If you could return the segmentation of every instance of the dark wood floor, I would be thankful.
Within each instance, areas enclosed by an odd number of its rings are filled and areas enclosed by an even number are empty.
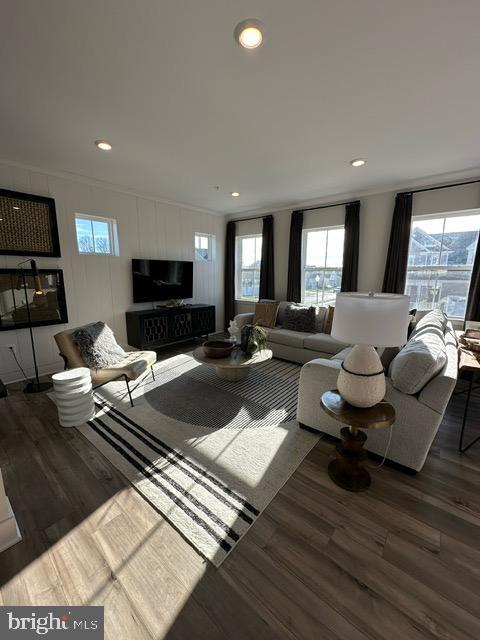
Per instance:
[[[480,444],[462,456],[456,451],[463,396],[454,398],[423,471],[414,477],[387,467],[372,472],[372,488],[365,494],[349,494],[331,484],[325,469],[334,449],[332,443],[321,440],[219,570],[207,565],[180,535],[138,495],[92,445],[73,429],[59,428],[54,405],[44,395],[24,396],[17,384],[6,399],[0,400],[0,467],[25,540],[0,555],[0,600],[5,604],[104,604],[107,638],[118,639],[294,639],[363,640],[367,638],[412,640],[440,638],[444,640],[480,639]],[[472,403],[472,430],[479,429],[480,397]]]

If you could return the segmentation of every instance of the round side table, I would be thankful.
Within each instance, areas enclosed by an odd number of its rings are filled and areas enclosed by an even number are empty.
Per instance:
[[[364,491],[371,485],[371,478],[369,472],[362,464],[368,454],[363,448],[368,436],[360,429],[379,429],[391,426],[395,420],[395,409],[390,403],[383,401],[369,408],[359,408],[351,405],[344,400],[337,390],[324,392],[321,397],[321,407],[331,417],[348,426],[341,429],[342,440],[336,445],[337,458],[329,463],[328,470],[329,475],[333,482],[344,489],[355,492]]]
[[[52,377],[54,388],[60,424],[65,427],[69,427],[78,426],[92,419],[95,415],[95,411],[90,370],[85,367],[79,367],[54,374]]]

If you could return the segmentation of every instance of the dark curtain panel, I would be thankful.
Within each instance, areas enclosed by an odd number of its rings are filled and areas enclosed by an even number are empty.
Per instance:
[[[236,227],[235,222],[232,221],[227,223],[225,253],[225,268],[224,291],[224,318],[225,328],[227,328],[230,321],[234,318],[235,312],[235,247]]]
[[[477,243],[476,252],[472,272],[468,296],[465,320],[468,321],[480,321],[480,239]]]
[[[274,225],[273,216],[270,215],[263,218],[262,243],[262,249],[260,273],[260,284],[259,299],[274,299],[275,295],[274,288],[274,238],[273,229]]]
[[[341,292],[357,291],[359,248],[359,230],[360,224],[359,220],[360,206],[360,201],[356,201],[347,204],[345,210],[345,231],[344,242],[343,265],[341,287]]]
[[[396,197],[392,223],[382,291],[392,293],[403,294],[405,291],[411,224],[412,214],[412,193],[399,193]]]
[[[293,211],[291,216],[290,235],[288,268],[287,291],[287,300],[293,302],[300,302],[301,298],[302,244],[303,218],[303,210]]]

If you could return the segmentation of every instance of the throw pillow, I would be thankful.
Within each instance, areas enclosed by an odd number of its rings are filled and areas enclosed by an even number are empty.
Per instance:
[[[323,333],[327,334],[331,334],[332,324],[333,326],[333,320],[335,308],[334,306],[329,305],[328,308],[323,329]]]
[[[420,332],[416,329],[413,335],[392,362],[390,368],[390,376],[394,387],[406,394],[412,395],[417,393],[434,377],[441,371],[447,360],[444,334],[437,327],[429,328],[425,327]]]
[[[417,335],[421,330],[425,330],[436,329],[444,333],[448,321],[447,317],[444,312],[440,309],[434,309],[426,314],[419,320],[416,323],[414,331],[412,332],[412,336]]]
[[[319,333],[323,333],[324,326],[327,313],[327,309],[328,308],[319,306],[316,311],[316,332]]]
[[[447,325],[448,319],[444,312],[440,309],[436,309],[425,312],[417,310],[415,327],[412,333],[412,337],[417,334],[421,330],[436,328],[440,332],[444,333]]]
[[[282,328],[295,331],[310,333],[316,333],[316,310],[314,306],[309,307],[291,304],[286,307]]]
[[[275,326],[276,322],[277,314],[278,310],[279,302],[271,301],[273,302],[260,302],[255,305],[255,313],[253,323],[264,327],[271,328]]]
[[[94,369],[104,368],[116,364],[126,356],[125,352],[118,344],[111,329],[104,322],[96,322],[76,329],[73,333],[73,338],[78,348],[87,367]]]

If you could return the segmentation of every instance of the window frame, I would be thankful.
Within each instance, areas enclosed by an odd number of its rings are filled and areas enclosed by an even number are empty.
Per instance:
[[[480,216],[480,208],[472,209],[447,212],[440,212],[428,214],[412,215],[412,227],[410,233],[407,261],[405,288],[404,292],[407,296],[408,275],[409,271],[427,271],[438,272],[443,271],[452,272],[467,271],[470,267],[470,277],[468,281],[467,292],[469,288],[473,271],[473,263],[470,265],[454,265],[442,264],[442,255],[444,247],[443,239],[445,234],[445,227],[446,219],[471,216]],[[442,236],[439,254],[439,263],[428,265],[409,265],[410,255],[410,248],[412,237],[414,223],[423,220],[436,220],[438,219],[443,220]],[[459,321],[463,322],[466,319],[462,316],[448,315],[448,318],[454,321]],[[435,302],[433,302],[433,309],[442,308]],[[477,239],[477,247],[480,240],[480,224]],[[438,276],[434,281],[438,283]]]
[[[206,264],[214,262],[216,258],[216,237],[214,234],[204,233],[206,232],[194,231],[194,261],[202,264]],[[206,237],[208,241],[208,259],[205,260],[197,258],[196,249],[196,237]]]
[[[96,215],[80,213],[74,213],[74,222],[75,238],[78,254],[81,256],[92,256],[117,257],[120,255],[118,234],[118,223],[116,219]],[[108,224],[110,251],[106,253],[94,251],[93,252],[80,250],[76,224],[77,220],[87,220],[91,223],[96,222],[102,222]],[[92,223],[92,235],[95,248],[95,237]]]
[[[345,225],[342,224],[319,227],[307,228],[302,229],[302,247],[301,270],[301,296],[302,304],[309,304],[312,306],[317,306],[317,303],[305,302],[305,277],[307,271],[338,271],[337,267],[306,267],[307,251],[307,236],[309,232],[327,231],[325,258],[328,256],[328,231],[341,229],[345,231]],[[319,307],[324,306],[326,303],[323,298],[324,298],[325,289],[323,286],[322,293],[322,299],[318,304]],[[343,263],[339,270],[343,273]],[[323,281],[325,282],[325,277]]]
[[[259,239],[263,242],[263,233],[252,233],[250,234],[236,235],[235,254],[235,300],[239,302],[255,303],[255,301],[250,298],[245,298],[240,295],[241,290],[242,274],[243,271],[250,271],[258,272],[260,280],[261,261],[258,269],[247,268],[243,269],[241,263],[242,253],[241,248],[243,239],[254,238]]]

